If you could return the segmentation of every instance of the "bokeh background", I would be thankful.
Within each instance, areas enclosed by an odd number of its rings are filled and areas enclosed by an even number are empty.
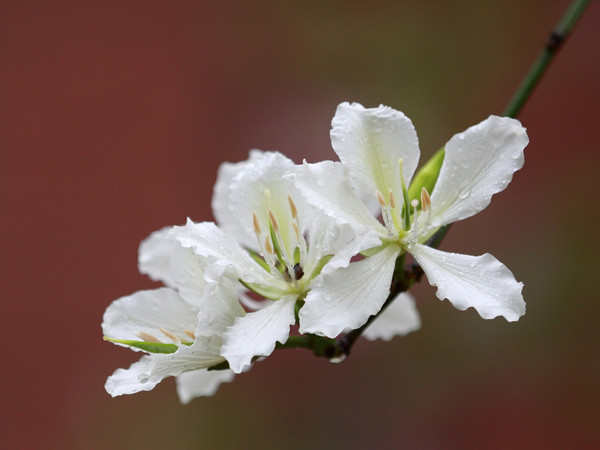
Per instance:
[[[491,251],[524,281],[528,312],[518,323],[482,320],[472,309],[463,313],[436,299],[427,282],[415,289],[424,327],[419,332],[388,342],[360,342],[346,362],[336,366],[298,349],[280,352],[220,389],[216,396],[180,406],[172,379],[151,392],[111,400],[102,385],[115,368],[128,366],[138,355],[101,341],[101,313],[112,299],[155,284],[137,273],[137,245],[150,231],[191,218],[210,221],[212,188],[220,162],[244,160],[250,148],[278,149],[296,160],[334,159],[328,136],[330,120],[339,101],[352,100],[368,105],[388,104],[404,111],[415,122],[425,158],[455,133],[502,109],[569,2],[543,0],[438,2],[434,1],[170,2],[14,2],[3,5],[0,20],[0,146],[2,369],[1,448],[18,449],[539,449],[600,449],[598,321],[600,317],[598,257],[598,114],[600,99],[600,2],[593,2],[520,116],[530,135],[525,167],[486,211],[454,227],[442,248],[473,254]]]

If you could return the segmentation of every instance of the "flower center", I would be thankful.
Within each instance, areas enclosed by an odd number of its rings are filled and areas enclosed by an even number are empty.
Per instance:
[[[426,227],[430,220],[431,210],[431,200],[427,189],[423,187],[421,191],[421,202],[417,199],[409,200],[408,192],[403,174],[403,162],[401,158],[398,162],[399,175],[401,183],[402,195],[402,204],[398,205],[393,190],[389,189],[386,196],[376,189],[376,197],[381,207],[383,224],[388,231],[392,240],[397,242],[403,245],[404,239],[410,231],[414,231]]]
[[[269,190],[265,189],[264,193],[265,197],[266,221],[266,226],[262,226],[258,215],[254,211],[252,219],[260,255],[264,262],[263,268],[286,282],[295,284],[305,276],[302,264],[306,257],[308,246],[305,238],[301,232],[300,222],[297,207],[291,196],[287,195],[287,205],[283,208],[274,208],[274,202]]]

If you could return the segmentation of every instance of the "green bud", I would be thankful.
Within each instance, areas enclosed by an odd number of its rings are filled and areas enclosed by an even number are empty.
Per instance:
[[[430,194],[432,192],[438,177],[444,158],[444,148],[439,149],[429,160],[416,174],[408,190],[409,202],[415,199],[419,201],[419,209],[420,207],[420,198],[421,190],[424,186]]]

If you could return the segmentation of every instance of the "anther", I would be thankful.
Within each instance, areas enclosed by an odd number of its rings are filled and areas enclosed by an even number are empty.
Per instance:
[[[253,213],[253,223],[254,229],[256,234],[259,235],[261,234],[261,229],[259,224],[258,219],[255,213]]]
[[[273,248],[270,241],[268,235],[265,239],[265,248],[268,253],[272,255],[274,254]]]
[[[426,211],[430,209],[431,203],[431,199],[427,190],[425,187],[422,187],[421,194],[421,207],[423,211]]]
[[[391,208],[394,209],[396,208],[395,199],[392,191],[390,189],[389,194],[389,200]]]
[[[274,230],[277,231],[279,230],[278,223],[273,214],[271,210],[268,211],[270,212],[268,212],[270,220]]]
[[[149,334],[145,332],[138,332],[137,335],[140,338],[144,341],[147,342],[151,342],[160,343],[161,341],[152,335]]]
[[[300,234],[299,229],[296,223],[292,223],[293,228],[296,236],[297,240],[300,241]]]
[[[159,328],[160,331],[165,335],[175,342],[179,342],[179,339],[175,335],[168,331],[163,328]]]
[[[288,195],[288,201],[290,208],[292,216],[295,220],[297,217],[297,209],[295,204],[291,197],[291,196]]]
[[[184,330],[184,333],[192,339],[195,340],[196,338],[195,334],[191,331],[187,330]]]
[[[386,205],[383,195],[379,191],[378,189],[376,192],[377,199],[379,203],[382,207],[385,207]]]
[[[301,265],[299,264],[295,264],[293,268],[294,273],[294,277],[296,280],[300,280],[304,275],[304,272]]]

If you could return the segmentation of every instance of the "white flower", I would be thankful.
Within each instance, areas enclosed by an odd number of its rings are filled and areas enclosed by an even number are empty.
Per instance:
[[[304,203],[286,174],[292,173],[298,166],[279,153],[252,151],[248,160],[237,164],[226,163],[221,166],[213,199],[213,209],[220,227],[212,223],[194,223],[190,221],[184,226],[174,228],[170,233],[183,247],[190,248],[218,273],[240,281],[251,290],[267,298],[260,310],[238,317],[225,333],[221,352],[234,372],[238,373],[249,367],[254,356],[267,356],[271,354],[277,342],[284,343],[288,340],[291,325],[295,323],[295,309],[298,300],[319,304],[311,301],[312,286],[318,285],[323,277],[349,264],[350,259],[362,248],[378,245],[380,241],[376,233],[369,231],[357,237],[352,226],[344,225],[339,226],[333,219]]]
[[[245,314],[239,302],[240,289],[226,279],[221,279],[216,271],[203,265],[203,260],[168,236],[170,232],[166,229],[154,233],[141,244],[139,255],[140,271],[171,286],[152,290],[141,291],[114,301],[105,311],[102,327],[106,339],[116,344],[149,353],[127,369],[118,369],[107,380],[105,386],[108,393],[114,396],[150,390],[166,377],[177,376],[177,390],[181,401],[185,403],[197,396],[214,394],[220,383],[233,380],[233,372],[229,370],[208,371],[207,368],[223,363],[225,359],[221,356],[222,336],[225,329],[234,322],[235,318]],[[204,280],[211,277],[220,278],[218,282]]]
[[[373,340],[380,339],[388,341],[397,336],[403,336],[419,329],[421,324],[420,319],[413,296],[407,292],[402,292],[390,303],[384,311],[380,313],[377,317],[363,332],[363,336],[369,340]]]
[[[516,281],[510,270],[491,255],[471,256],[445,252],[423,245],[441,226],[472,216],[487,207],[493,194],[502,191],[512,179],[512,174],[524,164],[523,150],[529,142],[526,132],[518,120],[494,116],[452,137],[445,147],[445,156],[439,176],[431,195],[424,189],[421,194],[420,209],[418,200],[408,205],[407,187],[417,166],[420,153],[416,131],[411,122],[404,114],[389,107],[365,108],[359,104],[341,103],[332,122],[331,138],[333,147],[342,163],[325,162],[304,165],[295,177],[297,187],[306,201],[337,220],[365,233],[376,232],[379,237],[378,248],[371,251],[373,255],[336,272],[325,274],[312,291],[300,313],[300,331],[320,334],[333,337],[349,326],[358,327],[379,310],[388,295],[396,258],[402,253],[409,252],[423,269],[431,284],[438,287],[437,296],[442,300],[446,298],[460,311],[473,306],[485,320],[501,315],[509,321],[515,321],[525,313],[525,304],[521,293],[523,284]],[[367,206],[374,198],[380,204],[383,224],[378,221]]]

